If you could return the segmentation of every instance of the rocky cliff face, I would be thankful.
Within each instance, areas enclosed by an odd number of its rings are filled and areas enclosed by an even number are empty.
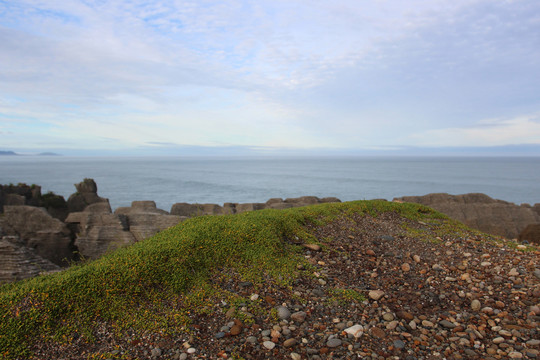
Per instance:
[[[75,244],[82,256],[88,259],[97,259],[106,253],[148,238],[169,227],[176,225],[187,217],[171,215],[167,212],[157,208],[154,201],[134,201],[131,207],[120,207],[113,214],[108,202],[98,202],[88,206],[81,212],[70,213],[66,221],[76,234]]]
[[[59,271],[60,267],[47,260],[37,255],[30,249],[16,236],[5,236],[0,239],[0,257],[1,261],[0,272],[0,284],[24,279],[33,277],[43,273],[55,271]]]
[[[460,221],[473,228],[492,234],[511,239],[518,238],[519,234],[530,224],[540,223],[540,214],[533,209],[540,208],[540,204],[537,204],[533,207],[526,205],[519,206],[509,202],[494,199],[484,194],[475,193],[460,195],[451,195],[444,193],[436,193],[423,196],[407,196],[399,198],[395,198],[393,201],[418,203],[425,205],[443,213],[450,217]]]
[[[59,220],[54,218],[42,208],[24,205],[18,206],[4,206],[4,214],[0,218],[0,225],[5,235],[18,237],[26,247],[33,250],[35,254],[56,264],[62,266],[67,266],[73,258],[73,251],[71,233],[65,224]]]
[[[84,181],[80,183],[75,185],[77,192],[71,195],[67,201],[67,205],[69,213],[82,211],[89,205],[102,202],[107,202],[108,204],[108,199],[102,198],[97,194],[97,185],[93,179],[84,179]]]

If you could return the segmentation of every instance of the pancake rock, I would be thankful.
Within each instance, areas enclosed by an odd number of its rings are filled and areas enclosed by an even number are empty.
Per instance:
[[[77,192],[71,195],[68,199],[67,204],[69,212],[78,212],[82,211],[89,205],[101,202],[108,202],[108,199],[102,198],[97,195],[97,185],[93,179],[84,179],[83,182],[76,184],[75,185]]]
[[[64,223],[59,220],[54,218],[43,209],[31,206],[22,205],[20,206],[4,206],[4,215],[0,217],[0,225],[5,235],[18,237],[24,246],[34,250],[35,254],[56,264],[62,266],[67,266],[73,258],[73,250],[71,232]]]
[[[512,239],[517,238],[521,232],[530,224],[540,223],[540,215],[534,210],[540,205],[536,203],[535,208],[525,204],[520,206],[510,202],[494,199],[484,194],[477,193],[473,193],[461,195],[451,195],[444,193],[435,193],[422,196],[407,196],[399,198],[395,198],[393,201],[417,203],[427,206],[439,211],[452,218],[462,222],[468,226],[475,228],[484,232]]]
[[[24,244],[17,236],[5,236],[0,239],[0,258],[2,262],[2,266],[0,266],[0,284],[8,282],[11,282],[33,277],[44,273],[48,273],[54,271],[58,271],[62,268],[37,255],[30,249],[24,246]]]

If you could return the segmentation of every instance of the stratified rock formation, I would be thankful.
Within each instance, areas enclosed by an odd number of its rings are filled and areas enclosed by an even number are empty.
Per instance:
[[[534,243],[538,245],[540,245],[540,224],[529,224],[519,235],[518,240],[522,242],[527,241],[530,243]]]
[[[0,213],[3,213],[3,206],[21,206],[19,205],[40,206],[41,186],[33,185],[20,184],[16,185],[0,185]]]
[[[186,217],[174,215],[170,215],[166,210],[157,209],[155,201],[133,201],[131,207],[125,207],[119,208],[114,212],[118,216],[123,216],[127,217],[127,222],[129,226],[129,230],[137,241],[138,241],[148,238],[165,229],[176,225],[180,222],[186,219]]]
[[[34,253],[31,249],[27,248],[21,240],[15,236],[5,236],[0,239],[0,257],[2,266],[0,266],[0,284],[24,279],[33,277],[43,273],[54,271],[59,271],[60,267],[47,260],[44,259]]]
[[[436,193],[423,196],[407,196],[399,198],[395,198],[393,201],[418,203],[432,208],[443,213],[452,218],[462,222],[466,225],[484,232],[512,239],[518,238],[519,234],[530,224],[540,223],[540,216],[534,209],[540,204],[537,204],[533,207],[526,205],[519,206],[513,203],[494,199],[484,194],[478,193],[473,193],[461,195],[451,195],[444,193]]]
[[[76,234],[75,244],[83,257],[89,259],[96,259],[106,253],[148,238],[165,229],[175,225],[187,218],[171,215],[165,211],[157,208],[154,201],[134,201],[131,207],[122,207],[117,209],[113,215],[108,202],[100,202],[87,206],[83,212],[70,213],[66,221]]]
[[[84,181],[80,183],[75,185],[77,192],[69,197],[67,203],[68,209],[70,213],[74,212],[78,212],[82,211],[89,205],[101,202],[107,202],[108,204],[108,199],[102,198],[97,195],[97,185],[93,179],[84,179]]]
[[[323,203],[336,202],[341,202],[340,200],[334,197],[320,198],[313,196],[302,196],[304,197],[292,198],[288,198],[284,200],[280,198],[273,198],[264,203],[226,203],[222,206],[215,204],[200,204],[178,203],[174,204],[171,209],[171,214],[176,215],[189,217],[205,215],[213,215],[234,214],[265,209],[284,209],[294,207],[299,207]]]
[[[24,205],[18,206],[4,206],[4,214],[0,218],[0,226],[6,236],[17,236],[27,248],[34,250],[35,254],[56,264],[62,266],[67,266],[73,258],[73,253],[71,233],[65,224],[59,220],[54,218],[42,208]]]

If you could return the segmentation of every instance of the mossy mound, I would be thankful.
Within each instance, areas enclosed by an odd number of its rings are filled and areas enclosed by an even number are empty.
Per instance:
[[[190,321],[190,313],[208,311],[208,303],[224,290],[208,280],[225,269],[240,279],[261,286],[270,279],[285,286],[298,277],[298,264],[306,264],[299,244],[316,242],[309,226],[328,223],[339,217],[366,214],[376,217],[380,213],[394,212],[410,220],[444,225],[443,229],[462,229],[461,225],[426,207],[415,204],[400,204],[382,201],[359,201],[344,203],[326,204],[283,210],[261,210],[238,215],[206,216],[191,219],[130,247],[121,249],[98,260],[74,266],[62,272],[0,287],[0,356],[9,359],[32,357],[31,350],[36,343],[68,344],[74,341],[94,342],[97,328],[104,323],[114,330],[116,336],[122,336],[123,332],[141,330],[168,333],[181,332]],[[345,293],[344,298],[353,296]]]

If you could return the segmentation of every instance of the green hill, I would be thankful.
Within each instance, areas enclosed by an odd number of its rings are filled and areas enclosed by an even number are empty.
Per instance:
[[[397,244],[401,241],[414,241],[417,246],[440,246],[447,239],[475,238],[480,235],[428,208],[414,204],[399,204],[382,201],[359,201],[283,210],[266,210],[226,216],[206,216],[193,218],[144,241],[112,253],[96,261],[76,265],[62,272],[0,287],[0,355],[7,359],[58,357],[88,359],[132,359],[148,357],[177,358],[179,353],[196,344],[200,353],[206,345],[209,358],[218,358],[220,326],[232,321],[246,333],[251,330],[256,336],[266,324],[280,324],[280,315],[275,308],[282,302],[301,304],[315,313],[318,305],[307,306],[317,294],[301,290],[324,284],[324,301],[337,309],[351,303],[360,304],[367,298],[367,288],[347,282],[350,274],[331,275],[317,269],[330,264],[336,265],[359,261],[357,266],[381,266],[351,257],[355,247],[370,236],[375,240],[386,233],[395,240],[399,252],[406,248]],[[223,331],[225,338],[235,342],[223,347],[222,351],[231,357],[241,358],[265,350],[261,343],[256,344],[258,350],[246,350],[231,333]],[[314,263],[316,251],[305,247],[307,243],[320,244],[328,257]],[[166,348],[176,348],[177,354],[164,352]],[[484,237],[485,243],[496,244],[491,237]],[[274,349],[274,358],[281,358],[282,353]],[[334,229],[326,235],[322,229]]]

